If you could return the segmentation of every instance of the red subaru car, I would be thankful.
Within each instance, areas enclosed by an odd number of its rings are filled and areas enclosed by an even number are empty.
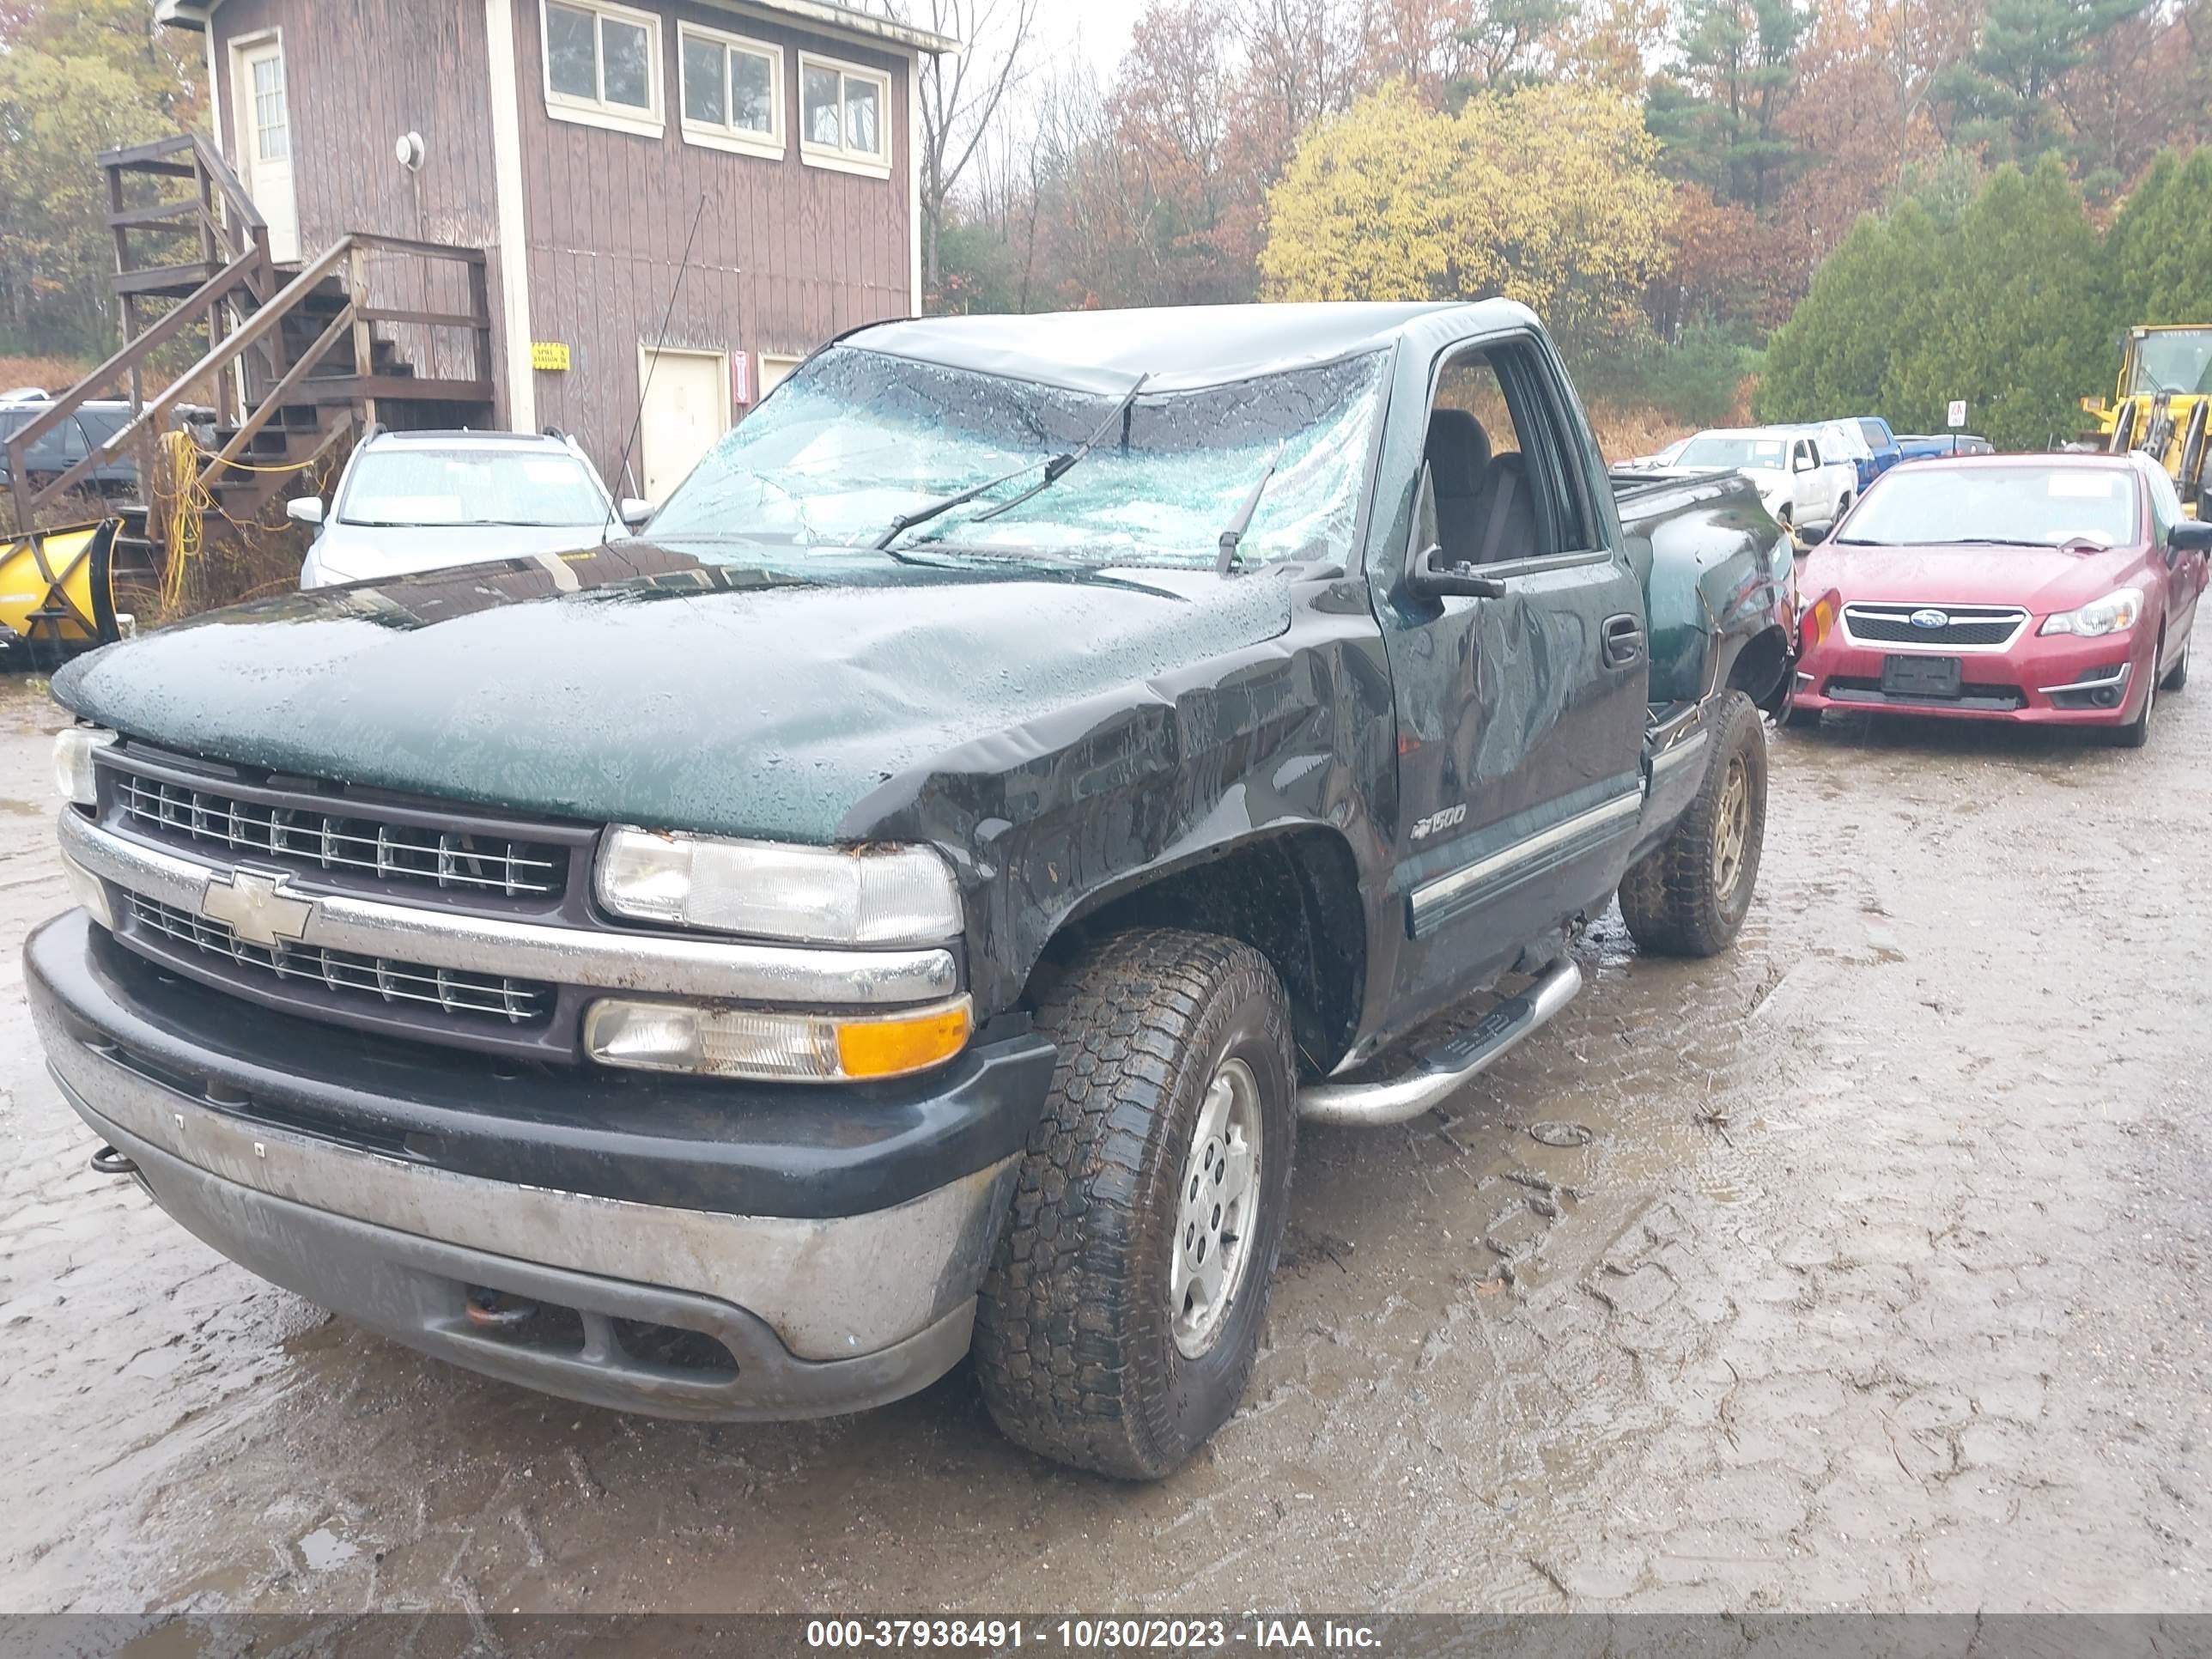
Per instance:
[[[1797,720],[1834,708],[2109,728],[2128,747],[2147,740],[2159,691],[2179,691],[2187,678],[2192,624],[2207,581],[2212,524],[2188,519],[2168,475],[2143,454],[1990,456],[1911,462],[1885,473],[1838,523],[1803,526],[1800,538],[1814,544],[1801,574],[1801,647],[1790,713]]]

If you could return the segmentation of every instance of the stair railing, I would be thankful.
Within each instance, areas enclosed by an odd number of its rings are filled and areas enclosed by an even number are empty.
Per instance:
[[[473,377],[447,385],[453,396],[489,402],[492,377],[489,309],[483,251],[356,232],[331,243],[227,335],[219,331],[204,355],[150,399],[133,396],[137,406],[129,421],[41,488],[31,489],[23,465],[30,446],[125,369],[136,376],[148,356],[222,301],[267,258],[258,242],[240,252],[185,301],[54,401],[52,407],[8,439],[5,450],[19,532],[33,527],[40,511],[64,492],[136,444],[146,449],[192,384],[222,373],[264,341],[281,343],[281,325],[327,279],[343,270],[347,276],[345,304],[241,421],[231,438],[202,470],[198,483],[203,488],[244,452],[246,447],[349,335],[352,341],[353,374],[347,381],[365,428],[378,395],[398,395],[406,389],[397,381],[388,386],[374,374],[372,326],[377,321],[465,331],[472,340]],[[373,249],[461,264],[467,272],[471,310],[454,313],[368,305],[368,253]],[[151,483],[151,463],[141,460],[142,483]]]

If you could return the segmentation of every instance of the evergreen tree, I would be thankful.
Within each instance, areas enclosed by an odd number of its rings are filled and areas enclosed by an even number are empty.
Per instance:
[[[1945,248],[1936,222],[1917,202],[1909,200],[1887,221],[1865,216],[1816,273],[1809,295],[1769,342],[1753,409],[1761,422],[1794,422],[1887,412],[1883,403],[1885,380],[1893,360],[1915,353],[1928,324],[1927,310],[1913,298],[1929,294],[1940,282]]]
[[[2122,206],[2107,236],[2106,258],[2112,288],[2112,314],[2119,327],[2141,324],[2212,323],[2212,151],[2198,149],[2184,161],[2176,152],[2164,152]]]
[[[1987,145],[1994,155],[2028,163],[2060,142],[2063,128],[2051,97],[2061,79],[2087,59],[2094,41],[2145,9],[2148,0],[1990,0],[1986,21],[1970,58],[1949,67],[1936,81],[1936,95],[1955,111],[1953,142]]]
[[[1795,60],[1811,20],[1790,0],[1690,0],[1682,15],[1680,75],[1655,80],[1646,94],[1645,125],[1661,143],[1662,166],[1671,175],[1703,185],[1718,200],[1740,204],[1763,217],[1776,200],[1798,151],[1781,125],[1796,77]]]
[[[2073,433],[2081,424],[2078,400],[2109,379],[2109,296],[2098,238],[2079,192],[2056,156],[2046,156],[2030,174],[2009,165],[1999,169],[1950,235],[1938,242],[1941,274],[1916,304],[1900,307],[1905,331],[1884,380],[1882,402],[1892,420],[1918,429],[1941,429],[1948,401],[1965,399],[1972,425],[2003,448],[2039,449]]]

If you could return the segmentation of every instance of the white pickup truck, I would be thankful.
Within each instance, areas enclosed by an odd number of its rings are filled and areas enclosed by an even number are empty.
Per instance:
[[[1817,430],[1787,426],[1701,431],[1683,447],[1672,464],[1677,470],[1734,469],[1751,479],[1771,514],[1785,526],[1835,520],[1856,497],[1857,470],[1850,457],[1832,450]]]

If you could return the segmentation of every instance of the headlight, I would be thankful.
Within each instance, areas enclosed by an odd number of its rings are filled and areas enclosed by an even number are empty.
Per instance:
[[[2071,611],[2055,614],[2047,618],[2038,632],[2042,635],[2074,635],[2082,636],[2098,636],[2124,630],[2133,626],[2143,612],[2143,594],[2138,587],[2125,587]]]
[[[57,789],[64,799],[77,805],[90,807],[97,804],[93,757],[100,750],[111,745],[116,739],[115,732],[92,726],[78,726],[65,729],[57,735],[54,751],[54,774]]]
[[[596,1000],[584,1015],[584,1042],[590,1057],[608,1066],[771,1081],[836,1082],[889,1079],[921,1071],[955,1056],[965,1046],[972,1028],[972,1004],[967,996],[888,1016],[844,1017],[718,1007],[709,1005],[618,998]]]
[[[921,847],[845,849],[794,846],[617,826],[604,839],[595,882],[600,902],[617,915],[670,925],[801,943],[842,945],[912,945],[943,943],[962,932],[963,910],[950,867],[933,850]]]

